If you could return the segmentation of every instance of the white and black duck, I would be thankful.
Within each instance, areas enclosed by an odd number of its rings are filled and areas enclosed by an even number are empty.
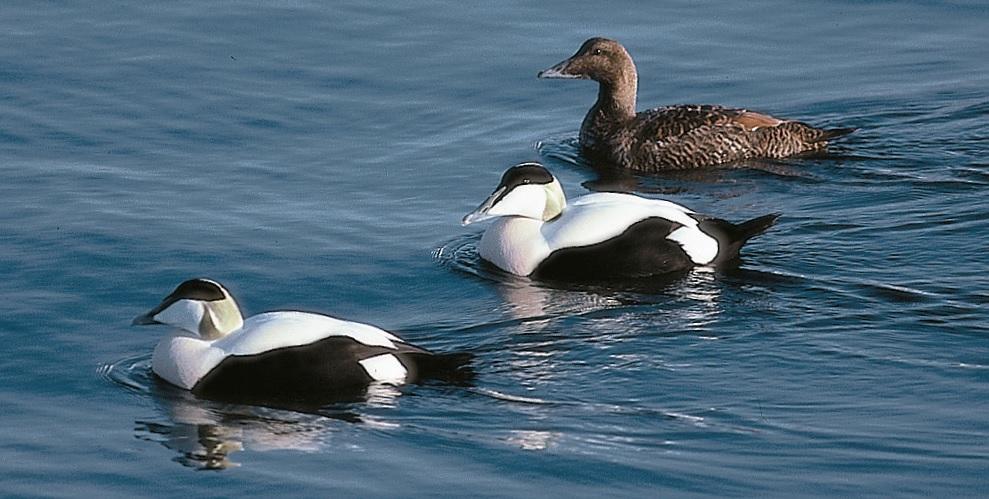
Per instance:
[[[182,283],[157,306],[134,320],[135,325],[161,324],[174,327],[156,346],[152,360],[152,371],[165,381],[205,398],[232,400],[282,400],[327,399],[359,393],[373,382],[398,385],[432,377],[457,379],[469,374],[470,353],[437,354],[407,343],[397,336],[371,325],[343,320],[319,314],[295,311],[274,311],[243,318],[237,303],[221,284],[207,279],[192,279]]]
[[[642,171],[655,171],[715,165],[757,158],[778,158],[825,150],[828,141],[851,133],[855,128],[820,129],[797,121],[781,119],[748,110],[709,105],[674,105],[636,113],[637,75],[635,64],[627,51],[619,42],[604,38],[592,38],[585,41],[573,56],[539,73],[539,78],[591,79],[599,83],[598,99],[586,115],[580,128],[579,143],[584,154],[593,160],[624,168]]]
[[[603,280],[641,277],[685,270],[697,266],[717,267],[738,262],[740,248],[746,241],[771,227],[780,214],[769,214],[738,224],[699,214],[672,202],[618,193],[594,193],[577,198],[568,205],[559,181],[539,163],[522,163],[507,170],[493,193],[474,211],[463,218],[463,225],[497,217],[481,238],[479,249],[480,257],[511,274],[554,280]]]

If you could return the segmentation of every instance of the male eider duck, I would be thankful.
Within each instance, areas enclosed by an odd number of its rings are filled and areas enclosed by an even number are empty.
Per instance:
[[[617,193],[593,193],[578,198],[568,205],[559,181],[539,163],[522,163],[507,170],[493,193],[476,210],[463,217],[464,225],[500,216],[484,233],[479,244],[480,257],[505,271],[516,275],[558,280],[603,280],[640,277],[684,270],[697,266],[717,267],[737,261],[741,246],[748,240],[771,227],[780,214],[769,214],[738,224],[698,214],[673,202]]]
[[[597,101],[584,117],[579,134],[579,143],[585,155],[593,160],[624,168],[642,171],[655,171],[715,165],[756,158],[781,158],[802,153],[825,150],[828,140],[850,134],[855,128],[818,129],[797,121],[784,120],[747,110],[708,105],[674,105],[636,113],[637,72],[631,57],[619,42],[603,38],[591,38],[586,41],[573,56],[539,73],[538,78],[592,79],[600,84]]]
[[[467,371],[465,365],[472,356],[466,353],[436,354],[409,344],[392,334],[370,325],[342,320],[324,315],[295,311],[274,311],[243,318],[236,301],[220,283],[206,279],[192,279],[182,283],[156,307],[133,320],[134,325],[163,324],[176,328],[157,344],[152,357],[152,371],[167,382],[205,398],[228,400],[283,400],[330,399],[337,395],[358,394],[373,382],[397,385],[429,377],[448,377],[454,380]]]

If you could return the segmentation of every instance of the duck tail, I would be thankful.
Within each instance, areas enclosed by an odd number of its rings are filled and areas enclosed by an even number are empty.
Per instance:
[[[733,264],[738,261],[741,248],[748,240],[764,232],[774,225],[781,213],[771,213],[737,224],[716,218],[706,218],[700,221],[700,229],[715,238],[719,244],[719,248],[716,258],[710,263],[717,266]]]
[[[774,225],[777,220],[781,215],[781,213],[771,213],[734,225],[733,230],[733,239],[737,241],[740,246],[750,239],[764,232]]]
[[[423,379],[436,379],[456,383],[468,383],[474,378],[474,372],[470,364],[475,356],[469,352],[452,352],[450,353],[422,353],[410,355],[415,361],[418,378]]]

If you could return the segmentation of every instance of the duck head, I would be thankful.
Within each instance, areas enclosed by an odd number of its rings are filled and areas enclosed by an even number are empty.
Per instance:
[[[637,80],[636,70],[632,59],[627,51],[619,42],[610,39],[597,37],[586,40],[575,54],[569,58],[537,74],[539,78],[590,79],[606,85],[614,86],[623,85],[635,85]]]
[[[243,319],[239,307],[228,291],[217,282],[207,279],[192,279],[182,283],[156,307],[134,319],[133,325],[165,324],[196,334],[204,340],[216,340],[242,327]]]
[[[552,220],[561,214],[566,204],[565,196],[559,181],[541,164],[532,162],[519,164],[508,169],[503,175],[496,189],[478,208],[464,217],[461,224],[465,225],[500,216],[516,216],[545,221]]]

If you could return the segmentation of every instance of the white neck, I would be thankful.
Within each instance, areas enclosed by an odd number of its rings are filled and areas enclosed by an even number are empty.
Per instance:
[[[562,188],[558,180],[554,177],[552,182],[544,187],[546,192],[546,199],[544,211],[542,217],[543,221],[548,221],[554,219],[562,213],[566,207],[566,197]]]

